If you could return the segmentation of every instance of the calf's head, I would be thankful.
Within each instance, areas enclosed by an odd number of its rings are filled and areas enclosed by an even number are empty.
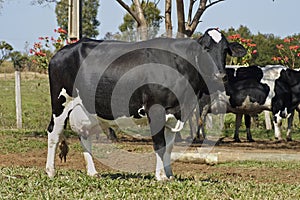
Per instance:
[[[245,48],[240,44],[236,42],[228,42],[226,38],[219,30],[211,28],[206,31],[203,36],[198,39],[199,44],[206,50],[219,70],[215,76],[219,78],[221,78],[225,76],[226,72],[225,73],[226,58],[227,54],[234,57],[243,57],[247,52]]]

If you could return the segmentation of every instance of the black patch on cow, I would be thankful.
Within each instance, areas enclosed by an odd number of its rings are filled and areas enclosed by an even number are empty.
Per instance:
[[[260,82],[263,76],[263,72],[259,67],[253,66],[248,67],[243,67],[236,69],[230,68],[226,69],[227,75],[227,81],[228,81],[225,85],[226,90],[226,94],[230,97],[229,101],[232,107],[235,108],[242,105],[246,98],[249,98],[250,102],[257,103],[262,106],[265,102],[269,93],[270,89],[268,85]]]

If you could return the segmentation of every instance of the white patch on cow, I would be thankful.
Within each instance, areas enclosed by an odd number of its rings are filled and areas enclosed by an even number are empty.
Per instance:
[[[160,157],[158,153],[154,153],[156,154],[156,169],[155,176],[158,181],[168,180],[168,179],[165,172],[164,167],[163,161],[161,157]]]
[[[281,140],[282,140],[281,132],[280,128],[282,121],[282,119],[280,115],[280,110],[279,112],[275,114],[276,121],[277,122],[273,121],[274,126],[274,130],[275,138]]]
[[[166,123],[169,119],[173,118],[171,119],[175,119],[175,116],[172,114],[166,114]]]
[[[83,153],[86,164],[87,173],[89,176],[93,176],[97,174],[98,173],[95,168],[95,167],[91,153],[92,147],[91,137],[86,138],[81,136],[80,139],[80,141],[84,151]]]
[[[222,38],[222,34],[218,31],[214,29],[208,32],[208,33],[215,42],[218,43],[220,42]]]
[[[73,98],[68,95],[65,89],[66,88],[62,88],[62,90],[59,95],[58,98],[61,98],[59,97],[64,96],[66,99],[65,103],[64,103],[61,105],[66,106]]]
[[[280,76],[281,71],[286,69],[286,67],[279,65],[268,65],[260,69],[263,71],[263,77],[261,81],[261,83],[269,85],[270,91],[266,100],[265,105],[271,105],[272,98],[275,96],[275,80],[277,80]]]
[[[171,132],[179,132],[183,129],[184,125],[184,122],[183,122],[179,120],[178,120],[176,124],[175,128],[170,129],[173,131]]]
[[[72,130],[82,136],[87,137],[91,135],[101,131],[100,129],[98,120],[96,115],[94,113],[93,115],[88,112],[84,107],[83,105],[79,104],[73,108],[69,116],[70,126]]]
[[[138,113],[141,117],[145,117],[145,113],[144,115],[140,113],[143,112],[141,111],[145,112],[145,106],[142,106],[139,110],[138,108]]]

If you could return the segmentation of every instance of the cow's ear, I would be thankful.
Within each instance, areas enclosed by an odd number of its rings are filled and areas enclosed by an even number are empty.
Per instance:
[[[247,51],[242,45],[237,42],[233,42],[229,43],[229,55],[233,56],[234,57],[242,57],[246,55]]]

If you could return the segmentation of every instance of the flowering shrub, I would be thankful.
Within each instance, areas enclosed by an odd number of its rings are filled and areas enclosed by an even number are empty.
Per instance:
[[[297,59],[300,60],[300,38],[292,37],[291,37],[284,38],[283,43],[284,44],[280,44],[276,45],[277,50],[279,55],[277,56],[275,56],[271,59],[276,63],[278,63],[289,67],[293,69],[293,68],[297,67],[295,66]],[[300,67],[300,66],[296,66],[299,67]]]
[[[240,58],[231,58],[230,64],[237,65],[250,65],[251,60],[253,57],[253,55],[257,54],[256,44],[251,41],[253,40],[249,39],[242,38],[240,34],[235,34],[233,35],[228,36],[228,38],[230,41],[237,42],[241,44],[246,48],[247,52],[247,53],[244,57]]]
[[[51,37],[52,38],[46,37],[39,37],[39,42],[35,42],[33,46],[34,47],[30,49],[30,54],[33,54],[32,58],[32,62],[37,66],[37,68],[44,70],[47,69],[49,62],[50,59],[53,55],[53,49],[55,53],[57,51],[68,43],[67,40],[67,31],[61,28],[57,28],[59,29],[54,29],[54,32],[59,34],[57,38]]]

